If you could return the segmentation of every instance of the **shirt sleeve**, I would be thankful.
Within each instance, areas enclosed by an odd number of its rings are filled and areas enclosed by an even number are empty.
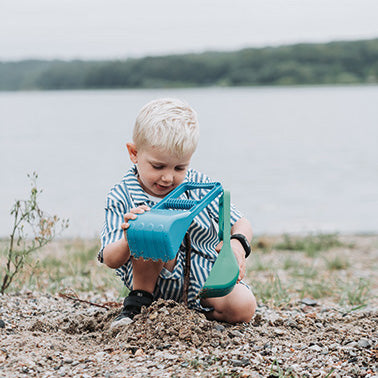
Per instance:
[[[123,229],[121,228],[121,224],[124,223],[124,215],[127,211],[125,203],[118,201],[112,199],[108,197],[106,202],[105,211],[105,219],[101,235],[101,248],[98,254],[98,260],[103,263],[103,251],[106,246],[119,240],[123,237]]]

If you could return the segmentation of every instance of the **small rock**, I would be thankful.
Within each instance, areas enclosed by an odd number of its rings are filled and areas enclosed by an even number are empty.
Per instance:
[[[243,335],[240,331],[236,330],[233,330],[229,331],[230,338],[231,337],[243,337]]]
[[[220,324],[216,324],[214,327],[216,330],[221,332],[225,330],[225,327]]]
[[[98,360],[102,360],[107,354],[106,352],[99,352],[95,354],[96,359]]]
[[[183,340],[191,340],[192,333],[191,333],[190,329],[185,328],[181,328],[179,331],[179,333],[178,337]]]
[[[246,366],[251,364],[250,359],[245,357],[241,359],[242,365],[242,366]]]
[[[317,305],[317,301],[314,300],[310,298],[304,298],[299,302],[307,306],[315,306]]]
[[[7,351],[4,349],[0,349],[0,364],[4,363],[6,359],[8,356]]]
[[[366,339],[367,338],[363,338],[358,341],[358,346],[361,348],[369,348],[371,347],[371,343],[370,340]]]
[[[5,328],[5,323],[1,318],[0,321],[0,328]]]
[[[333,344],[329,345],[329,349],[333,351],[334,351],[340,348],[340,345],[336,343],[331,343]]]
[[[260,325],[262,322],[262,318],[263,320],[261,313],[256,312],[254,317],[253,320],[253,325],[256,326]]]
[[[321,354],[325,355],[329,354],[329,350],[328,347],[323,347],[321,351]]]
[[[232,365],[235,367],[241,367],[243,366],[243,362],[239,360],[231,360]]]
[[[316,352],[321,352],[322,350],[322,349],[319,345],[315,344],[311,346],[308,348]]]
[[[140,356],[144,356],[145,354],[143,350],[142,349],[137,349],[139,350],[136,350],[135,354],[133,355],[137,357]]]
[[[287,319],[284,323],[286,326],[300,330],[301,328],[301,327],[296,321],[291,319]]]
[[[218,347],[220,343],[219,340],[212,339],[210,342],[210,344],[213,348],[217,348]]]
[[[270,342],[266,342],[268,343],[264,344],[263,348],[266,349],[272,349],[272,343]]]
[[[158,316],[157,312],[154,312],[150,314],[149,317],[150,320],[155,320]]]
[[[164,359],[169,360],[176,360],[180,357],[176,354],[168,353],[166,353],[163,355]]]
[[[169,315],[169,311],[165,308],[162,308],[160,311],[161,313],[165,315]]]

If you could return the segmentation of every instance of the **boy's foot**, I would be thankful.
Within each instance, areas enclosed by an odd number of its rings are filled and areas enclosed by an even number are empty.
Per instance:
[[[134,316],[140,313],[143,305],[147,307],[151,305],[153,301],[153,295],[147,291],[141,290],[132,290],[129,294],[124,300],[123,308],[121,312],[114,320],[111,325],[112,329],[132,323]]]

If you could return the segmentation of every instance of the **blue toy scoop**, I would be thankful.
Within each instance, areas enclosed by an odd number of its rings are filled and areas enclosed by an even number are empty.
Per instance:
[[[194,218],[222,192],[222,187],[219,182],[209,183],[199,183],[187,182],[181,184],[147,212],[141,214],[134,220],[129,221],[129,227],[127,230],[127,239],[132,256],[137,258],[141,257],[155,261],[159,260],[166,262],[175,258],[186,232]],[[200,201],[179,198],[186,190],[209,189],[209,191]]]

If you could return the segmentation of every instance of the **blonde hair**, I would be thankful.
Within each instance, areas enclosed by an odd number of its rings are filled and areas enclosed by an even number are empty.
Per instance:
[[[148,103],[141,109],[137,116],[133,132],[133,140],[137,148],[142,149],[146,147],[154,147],[165,150],[178,156],[182,156],[188,153],[193,153],[198,145],[199,137],[199,126],[196,112],[186,103],[178,99],[170,98],[159,98]]]

